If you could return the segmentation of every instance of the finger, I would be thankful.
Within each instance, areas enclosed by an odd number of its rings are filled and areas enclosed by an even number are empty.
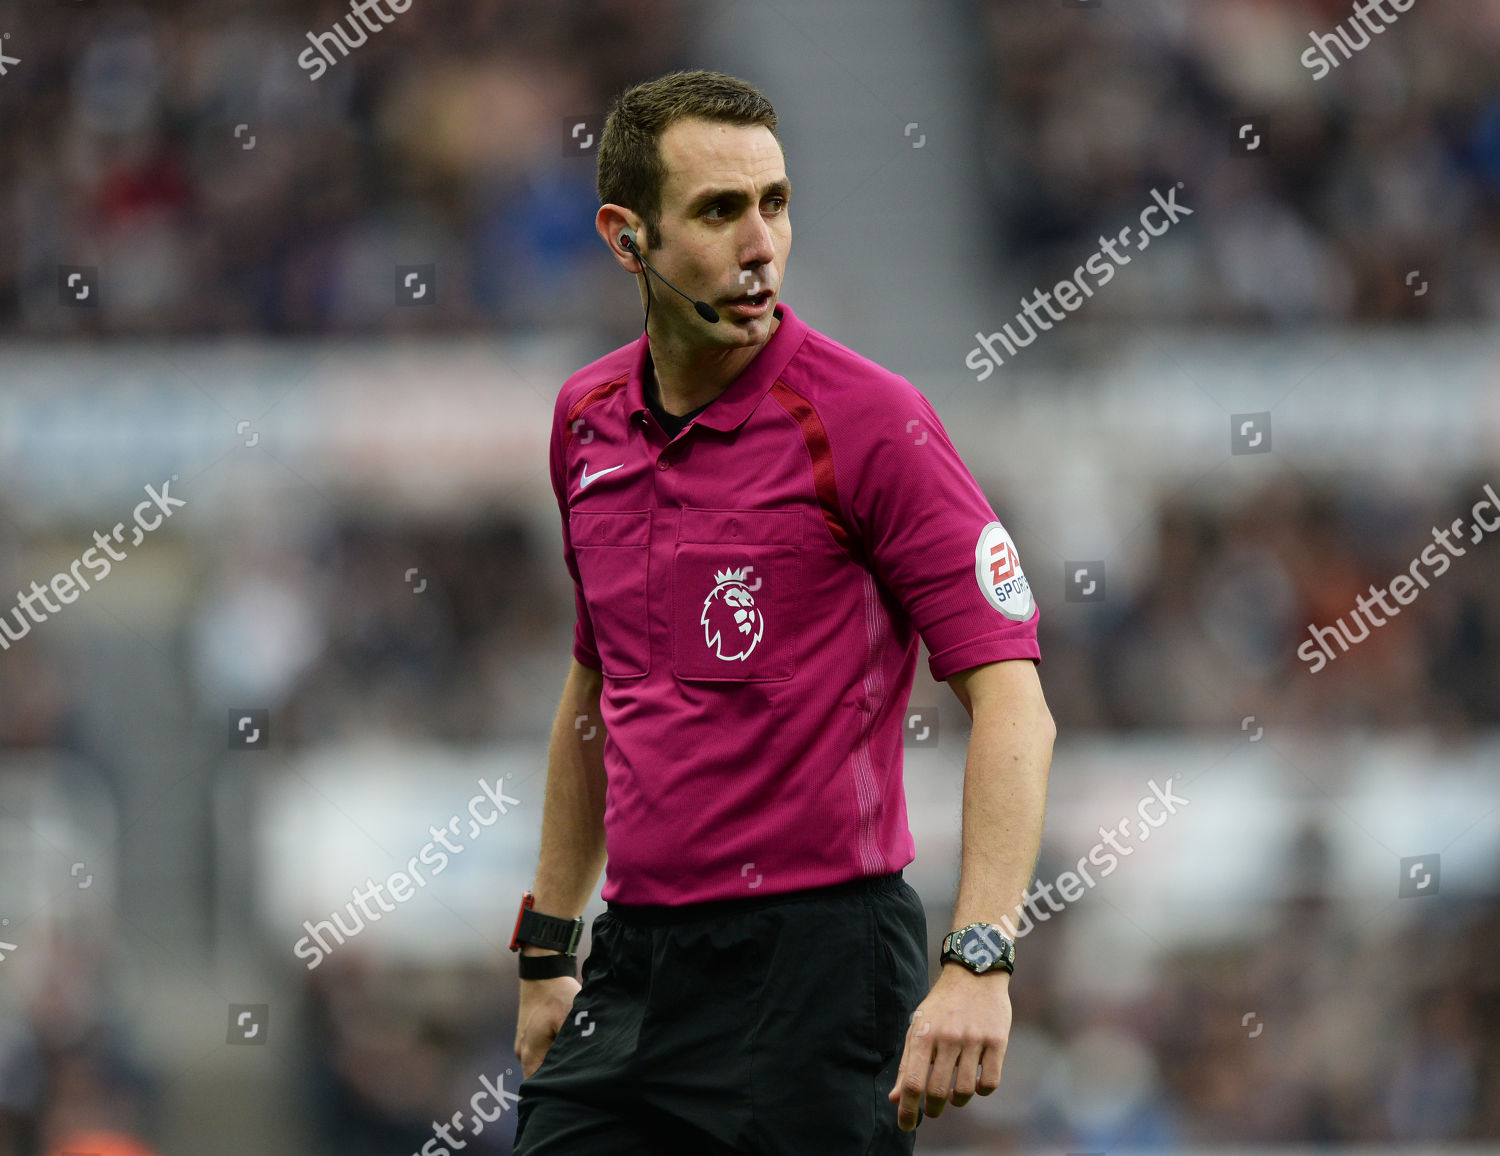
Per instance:
[[[902,1058],[898,1070],[895,1082],[887,1095],[887,1100],[894,1101],[899,1098],[903,1075],[906,1069],[909,1055],[909,1047],[903,1049]]]
[[[914,1062],[912,1045],[913,1035],[911,1029],[909,1028],[900,1063],[894,1084],[887,1094],[887,1100],[897,1101],[900,1096],[904,1077],[910,1063]],[[915,1022],[915,1015],[912,1021]]]
[[[1003,1045],[999,1047],[991,1045],[985,1048],[980,1060],[980,1068],[976,1084],[977,1095],[991,1095],[998,1087],[1001,1080],[1001,1072],[1005,1050]]]
[[[903,1131],[913,1131],[917,1126],[922,1097],[932,1056],[931,1023],[924,1017],[919,1027],[916,1021],[919,1013],[914,1013],[913,1026],[909,1033],[896,1088],[899,1092],[898,1125]]]
[[[954,1107],[962,1107],[971,1100],[982,1077],[982,1057],[987,1053],[980,1042],[971,1042],[964,1047],[957,1059],[951,1101]]]
[[[964,1050],[957,1042],[947,1041],[938,1046],[932,1062],[932,1070],[927,1084],[925,1102],[922,1108],[928,1117],[939,1117],[947,1105],[954,1080],[955,1067]]]

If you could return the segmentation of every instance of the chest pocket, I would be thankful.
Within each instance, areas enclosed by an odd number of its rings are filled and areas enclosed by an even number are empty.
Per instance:
[[[672,658],[674,675],[682,679],[730,682],[790,680],[796,670],[800,631],[802,564],[802,516],[796,511],[683,509],[680,513],[678,538],[674,548],[671,579]]]
[[[570,537],[604,675],[613,678],[636,678],[648,673],[650,666],[649,623],[648,611],[651,510],[595,512],[570,511],[569,520]]]

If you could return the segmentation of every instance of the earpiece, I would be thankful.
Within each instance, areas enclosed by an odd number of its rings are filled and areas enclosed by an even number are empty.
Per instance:
[[[698,315],[712,325],[720,320],[718,313],[708,303],[693,299],[657,272],[638,250],[638,235],[634,229],[628,227],[621,230],[618,236],[621,246],[634,255],[641,263],[644,270],[648,270],[666,285],[691,303]],[[648,295],[647,318],[649,320],[650,297]]]

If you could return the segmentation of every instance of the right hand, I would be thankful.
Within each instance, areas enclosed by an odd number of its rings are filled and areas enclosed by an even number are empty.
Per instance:
[[[541,1065],[550,1046],[567,1017],[581,985],[575,977],[559,976],[550,979],[521,980],[515,1052],[523,1065],[523,1078],[529,1078]]]

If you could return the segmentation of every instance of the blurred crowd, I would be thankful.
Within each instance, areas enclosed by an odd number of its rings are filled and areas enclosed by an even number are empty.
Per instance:
[[[6,45],[23,60],[0,87],[2,215],[14,227],[0,230],[0,333],[289,333],[386,331],[414,326],[518,330],[576,317],[579,300],[610,302],[596,248],[593,140],[610,97],[634,80],[683,65],[695,28],[694,8],[680,0],[573,0],[540,8],[510,0],[413,6],[314,81],[296,59],[347,12],[347,4],[235,6],[221,0],[190,5],[32,5]],[[1175,0],[1147,5],[1060,6],[1025,0],[985,0],[985,113],[975,169],[994,203],[989,241],[994,267],[1021,287],[1054,285],[1149,205],[1149,190],[1183,184],[1177,200],[1195,212],[1087,308],[1094,317],[1265,323],[1433,318],[1474,322],[1500,313],[1500,0],[1416,7],[1328,76],[1316,81],[1300,56],[1351,15],[1348,0]],[[435,309],[396,307],[395,265],[437,265]],[[60,308],[59,265],[99,268],[99,309]],[[1260,146],[1242,157],[1236,125],[1251,118]],[[592,318],[628,336],[628,315]]]
[[[1042,924],[1025,942],[1025,959],[1011,986],[1014,1020],[999,1091],[922,1125],[928,1143],[944,1142],[974,1153],[1025,1150],[1106,1151],[1187,1146],[1479,1142],[1500,1140],[1500,974],[1491,963],[1500,945],[1500,906],[1493,897],[1398,901],[1419,907],[1397,932],[1335,896],[1317,864],[1328,864],[1326,832],[1312,821],[1293,838],[1283,899],[1245,917],[1257,931],[1240,942],[1166,951],[1141,991],[1104,995],[1121,968],[1107,957],[1081,962],[1069,925]],[[1093,993],[1061,980],[1091,972],[1098,983]]]
[[[1235,728],[1245,715],[1315,732],[1427,728],[1452,741],[1500,722],[1500,546],[1495,534],[1471,544],[1470,514],[1488,478],[1478,477],[1422,495],[1351,479],[1339,488],[1286,478],[1238,497],[1225,499],[1189,485],[1160,495],[1145,556],[1132,585],[1121,579],[1099,605],[1044,598],[1042,620],[1043,679],[1059,728],[1209,732]],[[1296,655],[1314,627],[1328,628],[1341,619],[1354,638],[1356,601],[1404,574],[1433,541],[1432,529],[1449,527],[1455,518],[1465,519],[1459,555],[1405,606],[1347,649],[1330,640],[1333,658],[1317,666]]]
[[[1415,5],[1362,49],[1319,80],[1300,60],[1314,41],[1352,20],[1353,0],[1169,0],[1084,6],[1020,0],[985,0],[988,110],[980,143],[993,206],[992,258],[1021,291],[1055,285],[1151,204],[1150,191],[1183,183],[1177,200],[1195,211],[1085,307],[1091,317],[1263,324],[1432,319],[1475,322],[1500,316],[1500,1]],[[1248,118],[1255,126],[1241,139],[1238,129]],[[1238,154],[1260,137],[1254,154]]]
[[[1406,606],[1315,673],[1295,654],[1312,627],[1350,621],[1358,598],[1407,570],[1438,527],[1467,514],[1484,480],[1477,478],[1436,500],[1351,486],[1346,492],[1285,479],[1231,500],[1185,488],[1161,494],[1153,524],[1142,531],[1149,550],[1132,585],[1118,580],[1104,604],[1069,603],[1042,586],[1044,672],[1053,712],[1063,730],[1216,732],[1248,713],[1309,729],[1433,727],[1450,736],[1500,724],[1500,550],[1490,538],[1472,544]],[[388,525],[353,517],[339,523],[302,558],[231,556],[205,582],[189,628],[190,678],[210,713],[238,694],[268,704],[278,715],[278,733],[291,748],[378,732],[464,744],[546,735],[555,688],[536,683],[544,668],[566,664],[573,610],[567,572],[541,546],[524,520],[501,517],[471,526]],[[0,746],[12,749],[51,747],[88,752],[69,709],[65,674],[42,641],[25,641],[0,662]],[[420,573],[421,593],[399,577],[408,568]]]
[[[387,332],[409,326],[519,329],[569,318],[603,268],[580,259],[596,252],[593,142],[609,98],[638,79],[677,68],[695,24],[684,0],[576,0],[540,5],[511,0],[415,3],[315,80],[297,63],[310,41],[350,17],[347,2],[242,4],[206,0],[189,4],[61,4],[24,6],[7,26],[6,53],[19,59],[0,88],[0,332],[109,334]],[[397,264],[438,265],[435,309],[396,308],[394,271]],[[99,269],[98,308],[60,308],[59,265]],[[591,116],[590,130],[570,135],[569,121]]]
[[[0,334],[68,336],[385,333],[416,325],[527,331],[575,310],[598,274],[593,157],[568,130],[631,81],[685,64],[696,8],[682,0],[419,1],[314,82],[296,63],[308,39],[348,15],[347,3],[84,3],[18,11],[3,50],[23,62],[0,85]],[[1494,321],[1500,300],[1500,0],[1416,7],[1355,59],[1318,81],[1299,63],[1309,37],[1349,18],[1347,0],[1177,0],[1087,8],[1023,0],[980,4],[989,68],[982,170],[995,206],[992,263],[1020,285],[1053,285],[1169,185],[1195,214],[1089,307],[1095,315],[1173,322]],[[1394,944],[1311,871],[1257,934],[1227,948],[1169,950],[1142,997],[1083,1000],[1062,979],[1077,951],[1063,921],[1038,927],[1013,990],[1017,1020],[1002,1093],[923,1124],[924,1144],[1095,1149],[1180,1143],[1500,1140],[1500,906],[1427,898]],[[1069,603],[1041,582],[1043,682],[1060,731],[1231,732],[1246,715],[1318,732],[1423,727],[1452,740],[1500,722],[1500,546],[1479,544],[1385,625],[1315,674],[1294,656],[1310,625],[1329,625],[1411,563],[1434,527],[1465,514],[1496,471],[1434,492],[1342,487],[1288,478],[1239,498],[1187,486],[1161,493],[1137,559],[1118,568],[1104,604]],[[573,598],[561,557],[505,512],[468,524],[376,521],[344,512],[304,539],[197,542],[190,605],[164,642],[204,726],[222,727],[226,705],[266,704],[280,751],[386,734],[465,747],[547,735],[571,644]],[[355,950],[297,979],[304,1050],[295,1112],[315,1151],[356,1154],[419,1150],[435,1120],[510,1066],[516,982],[508,954],[491,968],[391,970]],[[0,1156],[74,1151],[151,1156],[131,1138],[165,1135],[163,1084],[180,1075],[145,1061],[111,995],[108,943],[64,933],[26,948],[50,961],[17,1016],[0,1016]],[[121,792],[117,744],[78,689],[89,649],[46,627],[0,654],[0,756],[70,751]],[[394,305],[394,265],[437,264],[436,310]],[[0,590],[45,572],[0,510]],[[58,265],[99,268],[100,309],[60,307]],[[1257,156],[1235,156],[1234,123],[1248,115],[1265,139]],[[497,1128],[472,1152],[508,1152],[508,1128]],[[1318,861],[1321,832],[1311,829],[1302,859]]]
[[[1500,1138],[1500,1002],[1487,960],[1500,945],[1500,907],[1423,906],[1429,919],[1398,954],[1422,961],[1414,971],[1391,966],[1392,945],[1357,932],[1366,914],[1314,884],[1275,916],[1276,935],[1216,952],[1170,951],[1145,1002],[1089,1008],[1056,982],[1048,953],[1076,950],[1041,927],[1028,942],[1033,964],[1016,986],[1017,1033],[1011,1068],[1031,1107],[950,1114],[939,1126],[957,1144],[1010,1136],[1017,1142],[1095,1146],[1231,1138],[1263,1141]],[[1319,489],[1291,477],[1232,501],[1192,488],[1162,494],[1142,574],[1092,606],[1043,595],[1043,681],[1062,735],[1109,731],[1225,733],[1245,715],[1332,735],[1350,729],[1428,727],[1450,741],[1499,722],[1500,554],[1489,541],[1471,548],[1400,614],[1314,675],[1293,654],[1309,623],[1331,624],[1373,583],[1381,587],[1481,493],[1481,479],[1420,499],[1407,492]],[[571,582],[522,521],[498,516],[478,525],[420,525],[345,517],[310,535],[215,547],[173,644],[206,726],[220,726],[227,702],[252,691],[274,711],[276,746],[292,751],[380,734],[466,746],[546,735],[572,637]],[[394,972],[357,952],[299,980],[306,1042],[305,1118],[327,1152],[417,1149],[429,1115],[509,1067],[514,975],[505,959],[477,974],[443,967]],[[102,1016],[67,1036],[53,1020],[89,994],[70,1004],[46,995],[29,1026],[0,1050],[0,1134],[103,1102],[73,1071],[106,1080],[139,1116],[151,1090]],[[0,660],[0,751],[62,747],[107,770],[113,756],[67,693],[80,653],[54,649],[40,630]],[[1271,1027],[1265,1039],[1246,1039],[1239,1017],[1252,1009]],[[419,596],[400,575],[412,566],[428,584]],[[506,1131],[494,1130],[485,1142],[504,1152]],[[936,928],[949,912],[934,906],[928,920]]]
[[[1228,498],[1187,486],[1162,493],[1137,546],[1144,551],[1132,581],[1116,575],[1102,604],[1067,602],[1038,561],[1044,682],[1062,732],[1091,730],[1208,733],[1235,727],[1246,714],[1316,731],[1429,727],[1452,739],[1500,723],[1500,534],[1472,544],[1395,616],[1314,672],[1296,653],[1312,627],[1351,622],[1357,599],[1408,570],[1438,528],[1468,515],[1486,479],[1477,477],[1433,495],[1314,485],[1288,476],[1263,488]],[[218,546],[185,629],[186,679],[208,718],[235,702],[263,702],[276,714],[278,743],[292,749],[380,733],[465,745],[547,736],[559,687],[549,683],[571,655],[572,586],[564,567],[524,519],[499,515],[471,525],[423,525],[347,517],[295,548]],[[0,665],[0,749],[62,748],[94,758],[66,692],[67,674],[39,631],[8,651]],[[14,559],[0,559],[19,581],[28,571]],[[991,497],[1004,519],[1005,494]]]

